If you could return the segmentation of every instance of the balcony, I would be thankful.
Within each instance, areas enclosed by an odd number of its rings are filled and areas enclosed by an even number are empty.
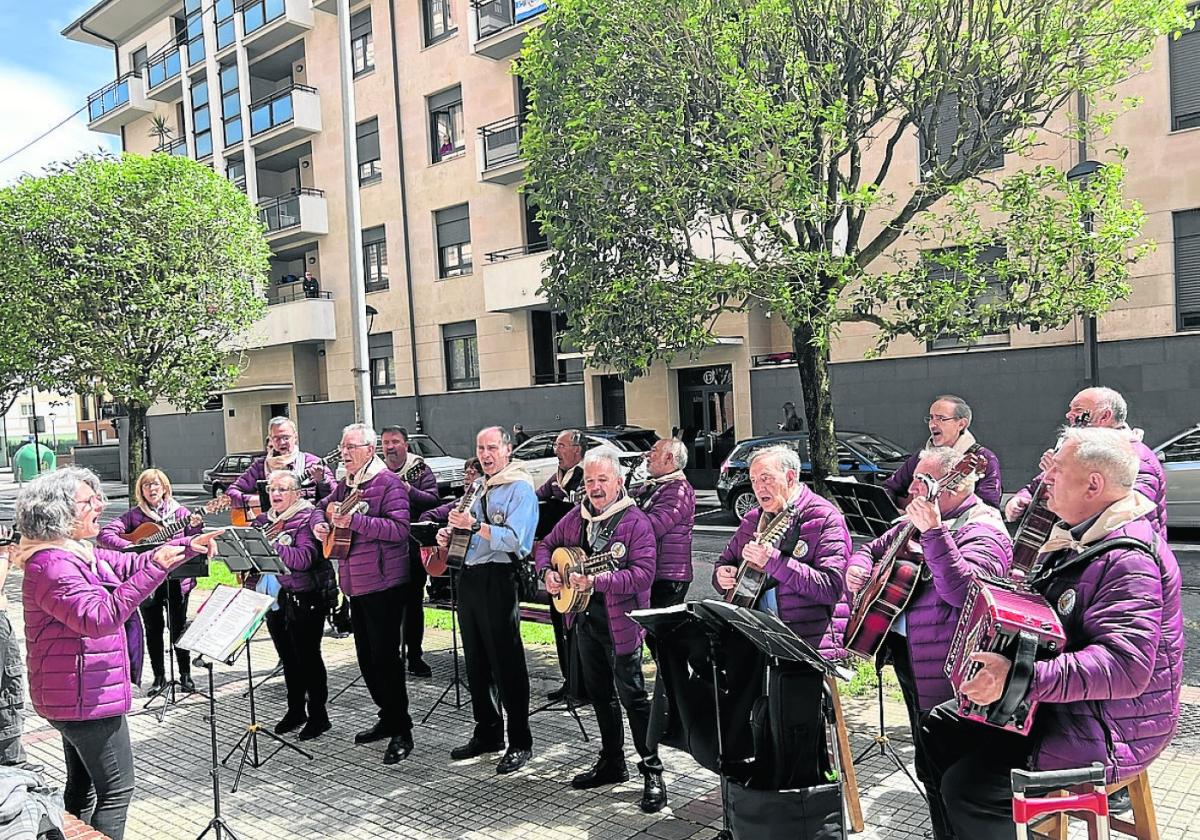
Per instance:
[[[480,164],[480,181],[506,185],[516,183],[522,180],[526,164],[525,160],[520,157],[520,142],[524,121],[524,115],[516,115],[479,127],[478,152]]]
[[[146,95],[151,99],[168,103],[174,102],[182,98],[182,77],[181,73],[182,51],[178,45],[172,44],[151,59],[145,68],[146,80]]]
[[[122,127],[152,112],[154,107],[147,100],[140,70],[125,74],[88,97],[88,126],[90,130],[119,135]]]
[[[187,143],[185,138],[179,138],[179,139],[165,143],[156,147],[154,151],[158,153],[187,157],[188,155]]]
[[[293,194],[267,199],[259,203],[259,217],[266,228],[266,238],[273,247],[287,246],[329,233],[328,214],[326,200],[323,191],[309,188],[299,188]]]
[[[316,298],[305,297],[299,282],[290,285],[286,293],[274,295],[274,301],[270,300],[265,316],[245,333],[235,344],[242,349],[251,349],[335,340],[336,334],[334,302],[328,292],[320,292]]]
[[[502,60],[514,56],[520,49],[528,29],[540,23],[540,17],[547,7],[547,0],[471,0],[476,22],[476,40],[473,46],[473,52],[495,60]]]
[[[272,151],[320,132],[322,127],[319,93],[315,88],[294,84],[250,104],[250,140],[259,153]]]
[[[538,291],[546,274],[544,262],[548,252],[547,244],[543,242],[488,253],[483,270],[484,310],[491,312],[516,311],[547,304],[545,296]]]
[[[243,0],[238,5],[243,21],[243,44],[252,55],[262,55],[311,30],[313,26],[313,9],[310,0]]]
[[[336,15],[337,11],[337,0],[311,0],[311,4],[313,9]]]

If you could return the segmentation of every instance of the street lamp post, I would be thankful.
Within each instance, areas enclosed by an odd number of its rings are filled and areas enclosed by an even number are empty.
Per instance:
[[[1085,380],[1090,388],[1100,385],[1097,320],[1095,314],[1086,316],[1083,320],[1083,337],[1085,349]],[[1077,183],[1084,188],[1100,168],[1101,164],[1091,159],[1085,159],[1070,169],[1066,176],[1069,182]],[[1094,213],[1090,209],[1082,214],[1081,223],[1089,241],[1089,248],[1085,263],[1085,281],[1090,285],[1094,283],[1095,275],[1095,262],[1090,250],[1090,239],[1094,231]]]
[[[373,361],[370,357],[369,340],[372,333],[375,319],[379,311],[368,303],[365,307],[366,325],[366,338],[368,346],[367,377],[367,391],[366,398],[369,404],[371,423],[373,427],[377,425],[375,409],[375,387]]]

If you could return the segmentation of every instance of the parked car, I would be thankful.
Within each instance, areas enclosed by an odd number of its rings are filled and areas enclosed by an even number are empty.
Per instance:
[[[808,432],[780,433],[745,439],[738,442],[721,466],[716,488],[721,505],[741,518],[757,503],[750,485],[748,459],[754,450],[768,446],[782,444],[794,447],[802,460],[802,480],[811,481],[811,463],[808,446]],[[837,432],[839,474],[844,477],[851,476],[860,481],[879,484],[901,466],[910,453],[896,443],[873,433],[854,431]]]
[[[435,439],[425,433],[410,433],[407,438],[410,451],[424,459],[434,473],[438,483],[439,494],[443,496],[461,494],[463,488],[465,460],[448,454]],[[345,470],[341,462],[340,453],[335,449],[327,456],[326,461],[339,480],[345,476]],[[383,457],[382,444],[377,442],[376,453],[379,457]]]
[[[640,483],[645,477],[644,456],[659,438],[653,430],[632,426],[594,426],[581,429],[585,437],[585,451],[603,445],[618,450],[619,458],[629,474],[628,484]],[[512,458],[521,460],[534,480],[535,486],[539,486],[556,473],[557,461],[553,448],[555,440],[563,429],[538,431],[514,449]]]
[[[1200,423],[1176,434],[1154,449],[1163,465],[1167,480],[1167,518],[1169,526],[1190,527],[1200,527]]]
[[[223,494],[228,486],[234,483],[250,466],[253,460],[264,456],[266,451],[260,450],[227,454],[211,468],[202,473],[202,485],[205,491],[214,497]]]

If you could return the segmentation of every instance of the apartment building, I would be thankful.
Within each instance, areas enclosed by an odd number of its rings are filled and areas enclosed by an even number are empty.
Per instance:
[[[355,131],[344,135],[337,2],[326,0],[102,0],[64,31],[64,36],[113,50],[115,76],[88,98],[91,129],[120,135],[126,151],[186,154],[227,175],[258,205],[273,251],[268,313],[250,337],[245,374],[215,410],[180,418],[168,406],[157,410],[150,431],[190,445],[155,445],[156,460],[177,450],[185,474],[215,453],[261,447],[267,417],[286,412],[296,418],[307,448],[321,452],[354,415],[350,291],[352,237],[346,225],[347,188],[359,192],[371,388],[377,422],[421,426],[459,454],[470,447],[474,430],[486,422],[549,428],[580,423],[638,424],[667,435],[676,426],[694,433],[693,468],[698,481],[710,480],[735,439],[774,429],[783,401],[801,402],[787,327],[759,310],[720,317],[715,346],[626,383],[616,372],[590,368],[560,337],[565,320],[538,295],[546,243],[520,190],[524,167],[518,153],[525,94],[510,68],[528,30],[541,22],[546,0],[374,0],[351,4],[349,21]],[[1118,119],[1110,142],[1130,147],[1128,192],[1147,208],[1146,232],[1160,247],[1138,267],[1132,296],[1099,319],[1099,381],[1126,391],[1151,441],[1196,418],[1200,316],[1200,31],[1156,45],[1149,70],[1129,81],[1119,93],[1143,97],[1143,107]],[[930,395],[959,391],[977,406],[977,431],[1005,457],[1032,463],[1047,443],[1069,393],[1088,378],[1082,324],[1054,332],[1011,331],[967,348],[950,337],[930,345],[897,341],[881,359],[863,361],[874,331],[848,324],[833,346],[835,401],[841,426],[874,430],[916,446]],[[915,136],[899,150],[892,176],[899,182],[919,179],[921,153]],[[1070,167],[1081,157],[1074,144],[1048,136],[1036,159]],[[348,143],[357,150],[358,172],[347,180],[343,152]],[[1012,157],[997,167],[1029,165]]]

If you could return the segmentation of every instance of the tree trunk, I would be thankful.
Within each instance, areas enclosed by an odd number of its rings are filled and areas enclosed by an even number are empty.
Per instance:
[[[837,475],[837,451],[828,363],[828,351],[821,349],[814,344],[814,333],[809,325],[805,324],[793,329],[793,348],[797,361],[801,383],[805,414],[809,431],[808,443],[812,467],[814,491],[828,498],[826,478]]]
[[[128,431],[127,466],[128,500],[131,507],[136,505],[135,491],[137,479],[145,467],[145,454],[144,450],[147,408],[133,403],[127,405],[128,411]]]

